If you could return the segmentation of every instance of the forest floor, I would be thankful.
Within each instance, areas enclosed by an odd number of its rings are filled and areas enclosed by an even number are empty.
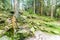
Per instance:
[[[27,38],[26,40],[60,40],[60,20],[56,20],[55,18],[52,19],[48,17],[43,17],[45,16],[41,17],[43,16],[32,15],[32,18],[28,18],[30,19],[28,20],[32,22],[32,26],[33,25],[37,27],[36,29],[38,29],[38,30],[34,32],[34,36],[32,37]],[[29,16],[31,17],[31,15]],[[40,23],[39,24],[39,22],[40,22]],[[36,26],[36,24],[37,24],[37,25]],[[41,25],[40,26],[40,24],[41,24]],[[39,25],[39,26],[38,27],[38,25]]]
[[[48,16],[42,16],[35,14],[30,14],[27,12],[25,12],[19,16],[18,19],[17,23],[19,28],[20,29],[16,29],[18,30],[17,33],[19,36],[20,37],[16,37],[21,39],[19,40],[24,40],[24,38],[28,38],[25,40],[60,40],[60,19],[59,22],[56,18],[52,18],[52,19]],[[0,33],[5,31],[5,26],[6,28],[11,27],[12,24],[9,24],[7,21],[8,18],[11,18],[8,16],[12,14],[8,14],[10,13],[8,12],[7,16],[5,12],[5,14],[3,13],[0,14],[1,21],[2,20],[6,22],[2,23],[0,21]],[[11,34],[11,29],[10,31],[6,31],[4,35],[0,38],[0,40],[4,40],[2,39],[6,40],[6,39],[9,40],[9,37]],[[32,37],[29,36],[34,36]],[[0,34],[0,36],[1,36],[1,35]],[[4,36],[5,35],[7,36]],[[16,36],[17,36],[17,35],[16,34]],[[8,38],[8,39],[7,39],[7,38]]]
[[[25,40],[60,40],[60,35],[54,35],[45,33],[41,31],[36,31],[35,34],[35,36],[27,39]]]
[[[43,32],[39,30],[37,32],[36,30],[33,37],[29,37],[23,40],[60,40],[60,35],[54,35]],[[0,38],[0,40],[9,40],[11,39],[7,36],[4,36]]]

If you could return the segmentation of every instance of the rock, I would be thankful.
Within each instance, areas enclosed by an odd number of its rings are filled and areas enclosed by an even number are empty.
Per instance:
[[[0,30],[0,36],[4,31],[5,30]]]
[[[0,40],[10,40],[10,38],[6,36],[4,36],[0,38]]]
[[[33,34],[35,34],[35,37],[31,37],[26,39],[27,40],[60,40],[60,36],[58,35],[54,35],[45,33],[41,31],[37,31]]]
[[[5,21],[9,24],[11,23],[11,18],[9,18]]]

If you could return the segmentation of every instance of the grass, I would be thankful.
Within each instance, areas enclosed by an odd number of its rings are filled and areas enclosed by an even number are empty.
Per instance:
[[[24,13],[23,16],[25,16],[27,21],[27,24],[31,26],[31,27],[35,26],[36,30],[39,30],[43,31],[54,34],[60,34],[60,25],[58,25],[56,19],[55,18],[51,19],[51,18],[46,16],[42,16],[35,14]],[[55,22],[56,22],[56,23],[55,24]],[[42,26],[44,27],[41,27]],[[39,27],[40,27],[40,28],[39,29]]]

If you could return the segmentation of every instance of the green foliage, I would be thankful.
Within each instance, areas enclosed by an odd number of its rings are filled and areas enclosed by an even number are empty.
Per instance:
[[[27,20],[27,24],[30,26],[31,29],[33,27],[33,30],[40,30],[45,32],[52,33],[52,34],[59,34],[60,32],[59,30],[60,30],[60,27],[59,27],[60,25],[57,24],[57,23],[55,22],[56,20],[55,18],[51,19],[50,17],[47,16],[40,16],[35,14],[27,14],[27,13],[26,14],[23,14],[26,18],[25,20]],[[31,15],[29,16],[29,15]],[[54,31],[54,30],[56,30]],[[55,31],[57,31],[55,32]],[[29,21],[28,21],[29,20]]]
[[[56,14],[57,17],[60,17],[60,8],[59,8],[55,11],[57,11]]]
[[[40,16],[36,14],[31,14],[28,12],[25,11],[23,14],[18,17],[18,21],[17,21],[18,27],[22,26],[23,27],[23,29],[19,29],[19,31],[17,32],[15,39],[17,39],[17,40],[23,40],[28,37],[34,36],[34,33],[36,30],[40,30],[44,32],[51,33],[51,34],[60,34],[60,25],[58,25],[57,23],[55,23],[56,20],[55,20],[55,18],[52,19],[49,17],[48,16]],[[13,34],[12,34],[13,32],[12,32],[12,29],[9,30],[4,34],[7,35],[8,37],[11,37]],[[24,30],[24,29],[28,29],[30,31]],[[4,20],[6,20],[7,18],[6,16]],[[29,25],[25,27],[25,25]],[[1,28],[2,28],[2,25],[1,25]],[[5,25],[3,27],[5,27]],[[2,16],[4,18],[3,16]],[[5,23],[7,23],[5,22]],[[10,14],[9,15],[10,15]],[[7,15],[8,16],[8,15]],[[25,27],[25,28],[24,27]]]
[[[28,8],[28,11],[31,15],[33,12],[32,8],[31,7],[29,10]]]
[[[15,37],[11,36],[15,34],[13,34],[13,29],[12,28],[8,30],[5,34],[6,36],[17,39],[18,40],[24,40],[24,39],[29,37],[34,36],[34,32],[37,30],[41,30],[41,31],[53,34],[59,34],[60,36],[60,23],[57,23],[55,18],[51,19],[50,16],[40,16],[39,14],[34,14],[33,11],[33,0],[27,0],[26,4],[27,3],[26,5],[25,3],[25,7],[27,5],[29,9],[27,10],[29,11],[24,11],[23,14],[19,14],[19,18],[18,16],[17,21],[18,29],[17,27],[16,31],[17,29],[16,34],[15,36],[17,37]],[[1,9],[0,14],[0,18],[1,16],[0,23],[0,30],[4,30],[5,28],[5,26],[12,27],[10,23],[9,25],[6,21],[7,19],[12,17],[13,14],[10,13],[11,9],[10,11],[11,7],[11,3],[9,2],[12,0],[8,1],[10,0],[5,0],[4,2],[0,1],[0,11]],[[49,2],[51,1],[49,0],[48,0],[48,4],[47,2],[48,6],[45,5],[43,14],[45,11],[46,15],[48,12],[49,14],[50,15],[49,11],[50,13],[50,7],[51,7]],[[60,16],[60,8],[59,8],[55,11],[57,11],[56,16]],[[23,0],[21,0],[21,1],[22,1]],[[38,2],[38,4],[39,4],[39,3]],[[39,8],[40,8],[40,7],[39,6]],[[38,8],[37,7],[37,9],[38,9]],[[2,11],[2,9],[3,9],[3,10]],[[40,13],[40,10],[39,11]],[[2,22],[3,21],[5,22]],[[8,25],[7,26],[7,24],[8,24]],[[59,24],[59,25],[58,26],[58,24]],[[22,27],[21,28],[21,26],[22,26]]]

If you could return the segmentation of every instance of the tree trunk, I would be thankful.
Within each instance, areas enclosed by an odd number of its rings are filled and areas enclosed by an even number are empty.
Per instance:
[[[19,14],[18,11],[19,11],[18,8],[19,8],[18,4],[18,0],[14,0],[14,15],[12,17],[12,21],[11,19],[12,23],[13,33],[13,38],[16,34],[17,23],[16,21],[17,19]]]
[[[51,6],[51,18],[53,18],[53,6]]]
[[[53,18],[53,13],[54,9],[53,6],[54,8],[53,4],[53,0],[52,0],[51,9],[51,18]]]
[[[17,19],[19,12],[18,14],[19,9],[19,5],[18,0],[14,0],[14,15]]]
[[[34,1],[34,15],[35,13],[35,0]]]
[[[57,18],[56,12],[57,8],[57,0],[56,0],[55,11],[54,13],[56,14],[54,16]]]
[[[43,13],[43,0],[40,0],[40,12],[42,16]]]

